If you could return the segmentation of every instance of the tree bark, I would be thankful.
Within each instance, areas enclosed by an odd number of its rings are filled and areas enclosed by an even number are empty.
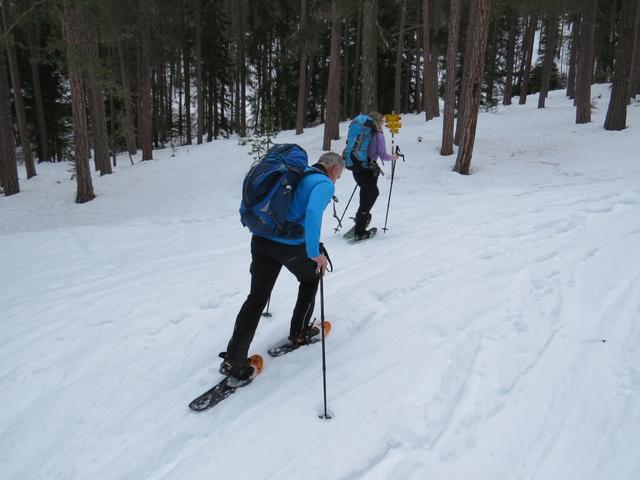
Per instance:
[[[103,90],[98,72],[100,65],[97,36],[97,25],[90,13],[83,9],[82,14],[84,26],[84,37],[83,41],[86,65],[85,74],[89,103],[89,111],[91,119],[91,131],[93,138],[94,150],[94,161],[96,170],[100,171],[100,175],[111,174],[112,170],[109,155],[109,148]]]
[[[140,129],[139,133],[142,149],[142,161],[153,159],[152,150],[152,143],[153,129],[152,114],[153,110],[152,99],[151,70],[150,72],[151,58],[151,44],[150,17],[152,9],[153,0],[138,0],[138,30],[139,48],[138,69],[138,95],[140,118]]]
[[[457,47],[459,32],[461,0],[451,0],[447,47],[447,58],[444,107],[444,112],[441,155],[445,156],[453,154],[455,102],[455,86],[457,67]]]
[[[6,67],[4,42],[0,41],[0,183],[5,196],[13,195],[20,192],[12,120],[10,92]]]
[[[555,52],[557,44],[558,28],[558,20],[554,12],[545,18],[544,25],[546,39],[545,46],[543,65],[541,83],[541,88],[539,93],[538,108],[545,108],[545,101],[548,95],[552,70],[554,64]]]
[[[427,110],[426,112],[427,120],[440,116],[438,89],[438,69],[439,47],[433,42],[431,42],[431,46],[430,63],[428,71],[428,79],[429,83],[427,99]]]
[[[182,40],[183,44],[184,90],[184,97],[186,132],[185,145],[192,145],[192,133],[191,110],[191,97],[190,56],[189,33],[189,26],[188,23],[183,30],[183,36]],[[185,22],[185,14],[183,8],[183,22]]]
[[[632,54],[631,67],[630,66],[631,77],[629,89],[629,97],[633,98],[638,94],[640,94],[640,1],[636,8],[636,13],[634,25],[634,41]]]
[[[201,0],[195,0],[195,12],[194,14],[196,27],[195,32],[195,39],[196,75],[197,101],[197,144],[202,144],[204,131],[204,99],[203,76],[202,70],[203,66],[201,38],[202,34],[202,29]]]
[[[429,116],[429,89],[430,85],[429,78],[429,71],[432,65],[431,58],[431,53],[430,32],[431,34],[430,23],[429,0],[423,0],[422,19],[423,63],[423,68],[422,85],[423,89],[422,96],[422,107],[425,113],[425,122],[433,118]]]
[[[464,124],[467,119],[466,107],[468,103],[468,99],[471,94],[471,74],[472,58],[476,49],[474,44],[476,32],[475,31],[478,25],[478,21],[472,21],[478,17],[478,2],[474,1],[470,3],[469,12],[469,20],[466,33],[466,41],[462,77],[460,85],[460,91],[458,101],[457,119],[454,140],[455,145],[460,145],[464,128]]]
[[[307,69],[306,46],[305,33],[306,11],[306,0],[301,0],[300,5],[299,35],[300,39],[299,73],[298,88],[298,95],[296,109],[296,135],[303,134],[306,114],[306,73]]]
[[[1,9],[3,28],[5,38],[5,46],[9,63],[9,67],[12,86],[13,91],[14,105],[23,155],[28,179],[37,175],[30,142],[29,132],[22,93],[21,81],[19,71],[14,42],[13,35],[8,29],[11,19],[8,2],[3,0],[1,4]]]
[[[361,112],[368,112],[376,111],[377,107],[376,73],[377,69],[377,40],[376,36],[377,16],[377,9],[376,0],[365,0],[363,14],[362,62],[361,87]]]
[[[341,26],[340,9],[338,4],[338,0],[332,0],[331,7],[331,40],[330,61],[327,92],[326,117],[324,128],[323,150],[327,151],[331,149],[331,140],[339,138],[339,125],[340,103],[339,99],[340,89],[340,48]]]
[[[119,41],[118,46],[118,51],[122,90],[122,100],[124,107],[124,131],[128,152],[131,155],[135,155],[137,151],[135,139],[135,134],[134,121],[132,107],[131,92],[129,82],[129,71],[127,65],[123,43]]]
[[[397,42],[395,67],[394,90],[394,105],[393,109],[394,113],[400,113],[401,109],[401,88],[402,68],[402,64],[404,48],[404,41],[406,18],[406,0],[403,0],[401,7],[400,25]]]
[[[39,162],[48,161],[52,161],[49,152],[49,146],[48,131],[45,117],[40,78],[40,26],[39,22],[33,22],[32,26],[33,32],[30,43],[30,63],[32,75],[33,91],[40,148],[38,156]]]
[[[618,39],[615,57],[615,68],[613,74],[613,81],[610,100],[604,126],[605,130],[622,130],[626,128],[627,106],[631,68],[631,57],[633,48],[634,34],[634,24],[636,8],[636,0],[622,0],[621,13],[618,23]]]
[[[529,87],[531,67],[532,63],[533,50],[535,39],[535,33],[537,29],[538,19],[537,13],[529,16],[529,23],[526,30],[524,42],[524,63],[523,74],[520,89],[519,105],[527,104],[526,103]]]
[[[95,197],[93,189],[88,159],[87,130],[84,89],[81,71],[80,56],[83,48],[82,19],[80,8],[75,0],[63,0],[63,14],[61,18],[67,51],[74,132],[75,156],[75,175],[77,184],[76,203],[86,203]]]
[[[354,63],[354,72],[352,88],[352,97],[350,113],[353,117],[357,113],[359,102],[358,87],[360,79],[360,62],[362,46],[362,34],[363,12],[363,0],[358,0],[357,24],[356,29],[356,41]]]
[[[594,35],[597,6],[597,0],[585,0],[585,5],[581,30],[579,56],[576,83],[576,124],[591,123],[591,87],[593,71],[594,45]]]
[[[467,105],[465,110],[470,117],[464,123],[464,130],[462,134],[462,139],[454,170],[461,174],[469,174],[474,145],[480,99],[482,87],[483,72],[490,16],[491,11],[490,0],[477,0],[477,15],[468,17],[471,19],[476,19],[477,26],[473,29],[473,43],[475,47],[473,54],[471,70],[471,91],[467,98]]]
[[[569,67],[567,77],[567,91],[566,95],[571,99],[575,99],[575,90],[576,70],[579,47],[580,29],[581,20],[580,16],[576,16],[572,22],[571,47]]]
[[[510,19],[507,49],[506,68],[506,76],[503,101],[503,105],[512,105],[513,76],[514,72],[515,50],[516,40],[516,34],[518,21],[518,17],[515,11],[511,7],[509,10],[509,17]]]
[[[238,53],[240,60],[240,94],[239,101],[240,107],[239,130],[239,134],[242,138],[246,136],[246,91],[247,77],[245,40],[247,28],[247,22],[246,18],[247,8],[245,4],[245,0],[238,0],[239,18],[239,28],[240,36],[238,44]]]

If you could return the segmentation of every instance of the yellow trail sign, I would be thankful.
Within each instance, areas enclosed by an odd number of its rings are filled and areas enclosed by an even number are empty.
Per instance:
[[[399,122],[401,119],[400,115],[398,114],[385,114],[384,117],[385,121],[387,124],[395,122]]]

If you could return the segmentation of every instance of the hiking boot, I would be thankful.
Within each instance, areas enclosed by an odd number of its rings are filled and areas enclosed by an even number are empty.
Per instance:
[[[354,235],[355,237],[363,235],[366,233],[366,228],[369,224],[372,218],[371,214],[360,211],[357,211],[355,219],[355,224]]]
[[[313,342],[314,337],[318,336],[321,331],[319,326],[313,324],[306,327],[301,335],[297,335],[289,336],[289,340],[294,344],[299,345],[305,345]]]
[[[253,377],[256,372],[255,367],[250,363],[250,359],[247,359],[244,365],[234,365],[226,359],[220,364],[219,373],[226,376],[233,377],[238,380],[244,381],[249,379]]]

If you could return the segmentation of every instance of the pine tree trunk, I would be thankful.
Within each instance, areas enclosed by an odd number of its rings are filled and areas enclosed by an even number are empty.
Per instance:
[[[427,120],[440,116],[439,100],[438,93],[438,69],[439,47],[433,42],[431,42],[431,46],[430,63],[428,71],[428,79],[429,83],[427,99]]]
[[[185,116],[186,136],[184,144],[188,145],[192,145],[192,132],[191,109],[191,79],[190,75],[191,71],[190,56],[189,33],[189,27],[187,23],[183,31],[183,52],[184,82],[184,96]],[[186,14],[183,13],[183,20]]]
[[[507,47],[506,70],[506,77],[504,90],[503,105],[512,105],[512,96],[515,56],[516,36],[518,17],[515,11],[511,7],[509,10],[509,33]]]
[[[45,117],[40,78],[40,57],[39,53],[40,45],[40,26],[38,22],[33,22],[33,35],[31,39],[30,50],[30,63],[32,75],[33,91],[40,148],[38,157],[40,162],[53,160],[50,158],[49,149],[48,131]]]
[[[131,92],[129,82],[129,71],[127,65],[123,43],[119,41],[118,46],[118,51],[122,90],[122,100],[124,107],[124,124],[125,136],[128,152],[131,155],[135,155],[137,152],[135,137],[134,121],[132,107]]]
[[[87,123],[85,107],[85,99],[80,60],[83,48],[82,19],[80,8],[75,0],[63,0],[64,13],[61,17],[67,51],[73,122],[74,126],[75,161],[75,175],[77,184],[76,203],[86,203],[95,197],[93,189],[87,153],[88,149],[87,140]]]
[[[594,45],[594,35],[597,7],[597,0],[585,0],[583,19],[582,23],[576,84],[576,124],[591,123],[591,87],[593,71]]]
[[[358,0],[357,26],[356,27],[356,40],[354,65],[354,72],[352,88],[352,98],[350,110],[352,117],[358,112],[358,107],[360,98],[358,86],[360,85],[360,62],[362,46],[362,38],[363,8],[363,0]]]
[[[465,109],[469,117],[464,123],[464,130],[462,133],[462,139],[454,170],[461,174],[469,174],[475,139],[475,135],[482,87],[483,72],[490,16],[491,12],[490,0],[477,0],[477,15],[472,15],[468,17],[478,25],[473,29],[473,43],[475,46],[473,54],[471,70],[471,87],[470,94],[467,98],[467,105]]]
[[[23,155],[28,179],[37,175],[30,142],[29,132],[22,93],[21,81],[14,43],[13,34],[7,31],[11,19],[8,2],[3,0],[1,4],[1,9],[3,28],[6,37],[5,44],[8,60],[14,100],[14,105]]]
[[[152,118],[153,112],[151,74],[150,68],[151,62],[151,46],[150,17],[152,12],[153,0],[138,0],[138,30],[139,52],[140,56],[138,60],[138,95],[140,118],[140,129],[139,133],[142,150],[142,161],[153,159],[152,150],[153,124]]]
[[[361,95],[361,112],[371,112],[377,110],[376,76],[377,78],[377,40],[376,36],[377,18],[377,9],[376,0],[365,0],[364,5],[363,18],[362,53]]]
[[[0,40],[0,184],[5,196],[13,195],[20,192],[13,129],[12,121],[10,91],[8,80],[8,73],[6,68],[4,43]]]
[[[471,74],[472,58],[477,47],[474,43],[476,36],[475,30],[478,25],[478,21],[469,20],[467,27],[462,78],[460,84],[460,91],[458,101],[458,106],[456,126],[454,138],[454,144],[460,146],[464,129],[464,124],[467,119],[466,107],[468,103],[468,99],[471,94],[472,77]],[[479,5],[475,1],[470,3],[469,12],[469,19],[477,19]]]
[[[433,118],[429,116],[429,89],[430,85],[429,78],[429,71],[432,65],[431,58],[432,48],[431,50],[430,38],[431,34],[430,23],[429,0],[423,0],[422,19],[422,35],[423,65],[422,88],[423,86],[422,99],[422,108],[425,113],[425,122]]]
[[[332,0],[331,7],[331,45],[326,107],[327,111],[324,131],[323,150],[327,151],[331,149],[331,139],[339,139],[339,123],[340,103],[339,99],[340,89],[340,51],[341,23],[340,10],[338,4],[338,0]]]
[[[535,33],[537,29],[538,19],[537,14],[532,14],[529,19],[529,23],[526,30],[524,42],[524,65],[520,91],[519,105],[527,104],[526,103],[529,88],[533,51],[535,40]]]
[[[199,0],[195,0],[195,10],[194,14],[195,20],[195,43],[196,75],[197,103],[197,144],[202,144],[204,131],[204,94],[203,81],[202,64],[203,66],[201,39],[202,34],[201,1]]]
[[[581,21],[580,16],[576,16],[572,23],[571,46],[569,66],[567,77],[567,91],[566,95],[571,99],[575,99],[575,90],[576,72],[578,53],[579,49],[580,29]]]
[[[91,121],[91,130],[95,150],[94,159],[96,170],[100,171],[100,175],[111,174],[112,170],[109,155],[109,148],[103,90],[97,71],[100,63],[99,57],[97,35],[97,26],[91,14],[83,9],[84,32],[85,59],[87,63],[85,74],[88,96],[88,102]]]
[[[631,57],[633,48],[634,32],[634,24],[636,8],[636,0],[622,0],[620,19],[618,23],[618,39],[615,57],[615,68],[613,74],[613,81],[610,100],[604,126],[605,130],[622,130],[626,128],[627,106],[630,79]]]
[[[401,89],[402,67],[402,62],[404,50],[404,41],[406,18],[406,0],[403,0],[401,7],[400,24],[397,42],[396,53],[394,88],[394,105],[393,109],[394,113],[400,113],[401,109]]]
[[[631,76],[629,90],[629,97],[633,98],[638,94],[640,94],[640,1],[636,8],[636,13],[634,25],[634,41],[632,53],[631,67],[630,68]]]
[[[306,114],[306,94],[307,82],[306,78],[307,66],[306,43],[305,34],[306,10],[307,0],[300,0],[300,14],[299,27],[298,29],[300,37],[299,77],[298,84],[298,95],[296,109],[296,135],[303,134]]]
[[[441,155],[445,156],[453,154],[455,103],[455,86],[457,67],[457,47],[459,32],[461,0],[452,0],[451,4],[449,21],[447,51],[446,81],[445,85],[444,102],[444,112]]]
[[[242,138],[246,136],[246,126],[247,122],[246,117],[246,90],[247,78],[246,55],[245,41],[247,28],[247,18],[246,20],[247,7],[245,4],[245,0],[238,0],[239,16],[239,28],[240,36],[238,44],[238,52],[240,60],[240,95],[239,99],[240,107],[239,130],[239,134]]]
[[[555,52],[557,44],[558,28],[558,20],[554,13],[545,18],[544,25],[546,39],[541,82],[541,88],[539,93],[538,108],[545,108],[545,101],[548,95],[553,64],[554,64]]]
[[[417,29],[414,36],[415,44],[415,93],[413,111],[417,113],[417,112],[421,111],[422,105],[422,92],[421,73],[422,63],[421,58],[422,58],[420,30]],[[418,18],[418,26],[420,23],[420,19]],[[419,10],[418,8],[418,16],[419,18]]]

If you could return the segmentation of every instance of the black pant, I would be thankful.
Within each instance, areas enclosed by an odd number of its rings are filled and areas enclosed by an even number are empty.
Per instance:
[[[374,164],[374,168],[370,169],[358,168],[354,168],[353,173],[354,178],[360,189],[360,204],[355,219],[355,224],[354,235],[359,236],[366,234],[366,228],[371,219],[370,211],[374,204],[379,194],[379,190],[377,186],[378,174],[379,176],[378,166]]]
[[[234,365],[243,366],[247,358],[249,347],[252,341],[262,313],[266,305],[282,266],[286,267],[300,281],[297,300],[292,316],[290,330],[290,337],[301,335],[309,323],[314,310],[315,298],[319,282],[316,262],[308,258],[305,245],[287,245],[253,235],[251,243],[252,262],[250,267],[251,279],[250,293],[238,313],[233,333],[227,348],[227,360]]]
[[[358,210],[368,215],[372,208],[379,194],[379,190],[377,186],[378,174],[376,169],[369,169],[360,168],[352,170],[354,179],[360,188],[360,205]]]

